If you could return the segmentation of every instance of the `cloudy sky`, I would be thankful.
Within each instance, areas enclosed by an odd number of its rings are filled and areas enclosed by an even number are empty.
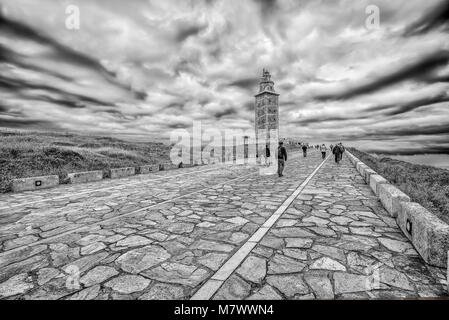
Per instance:
[[[395,0],[200,0],[182,1],[136,0],[132,1],[112,0],[59,1],[55,0],[0,0],[0,128],[56,130],[70,130],[151,139],[170,136],[170,132],[178,128],[191,128],[193,121],[201,121],[203,128],[248,129],[254,126],[254,96],[263,67],[268,68],[280,95],[280,135],[312,142],[332,142],[338,140],[367,150],[400,153],[449,153],[449,1]],[[66,27],[68,5],[77,5],[80,10],[80,30],[71,30]],[[379,28],[367,27],[366,20],[370,18],[366,11],[368,5],[378,6],[380,15]]]

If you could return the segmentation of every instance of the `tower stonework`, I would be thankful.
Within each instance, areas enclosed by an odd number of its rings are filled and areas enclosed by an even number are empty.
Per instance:
[[[265,147],[265,143],[273,144],[273,142],[277,144],[277,140],[279,135],[279,94],[274,91],[274,83],[271,79],[271,75],[267,70],[263,69],[263,74],[260,80],[259,91],[255,96],[255,131],[258,154],[264,154]],[[269,139],[276,139],[276,141],[272,141]],[[276,136],[272,136],[274,132]]]

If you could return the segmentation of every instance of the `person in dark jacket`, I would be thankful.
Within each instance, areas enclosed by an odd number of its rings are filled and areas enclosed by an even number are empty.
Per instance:
[[[287,160],[287,153],[286,149],[283,145],[283,141],[279,142],[278,153],[278,176],[281,177],[283,176],[283,172],[285,164],[285,163]]]
[[[345,151],[345,149],[341,142],[335,146],[334,147],[332,151],[335,156],[335,161],[337,164],[341,161],[343,152]]]
[[[270,149],[268,145],[266,145],[265,156],[265,165],[267,165],[267,166],[271,165],[270,156],[271,156]]]
[[[303,157],[307,157],[307,146],[304,144],[302,147],[303,153]]]

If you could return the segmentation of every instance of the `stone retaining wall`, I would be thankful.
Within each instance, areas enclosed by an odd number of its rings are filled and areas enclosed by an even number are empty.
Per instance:
[[[146,165],[138,167],[137,173],[142,174],[147,174],[151,172],[155,172],[159,171],[160,167],[157,163],[156,165]]]
[[[366,165],[348,151],[346,151],[348,157],[351,163],[356,167],[358,171],[373,191],[379,198],[386,210],[391,216],[396,218],[398,225],[401,229],[406,237],[410,240],[417,251],[427,263],[434,266],[448,268],[448,281],[449,279],[449,225],[417,203],[410,202],[410,198],[396,187],[388,183],[388,181]],[[449,289],[449,280],[448,282],[448,291]]]
[[[128,167],[124,168],[120,168],[110,169],[109,172],[109,177],[112,179],[131,176],[134,175],[135,175],[136,172],[135,167]]]
[[[59,185],[59,177],[56,175],[51,175],[49,176],[45,176],[25,178],[16,179],[12,180],[11,188],[13,192],[17,192],[37,190],[49,188]]]
[[[68,179],[69,183],[73,184],[76,183],[84,183],[89,182],[98,181],[103,179],[103,171],[99,170],[100,171],[91,171],[85,172],[69,173],[68,175]]]

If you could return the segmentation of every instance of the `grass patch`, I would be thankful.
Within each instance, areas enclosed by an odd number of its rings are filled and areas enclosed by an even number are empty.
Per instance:
[[[385,157],[377,158],[353,148],[349,148],[350,152],[371,168],[409,196],[413,202],[417,202],[447,223],[449,223],[449,171],[444,169],[429,166],[413,164],[406,162]]]
[[[68,173],[98,170],[106,172],[111,168],[128,167],[153,164],[168,161],[169,157],[170,146],[159,143],[131,142],[113,138],[83,135],[45,132],[0,131],[0,192],[2,193],[10,191],[10,184],[12,179],[55,174],[60,177],[60,181],[64,182]]]

